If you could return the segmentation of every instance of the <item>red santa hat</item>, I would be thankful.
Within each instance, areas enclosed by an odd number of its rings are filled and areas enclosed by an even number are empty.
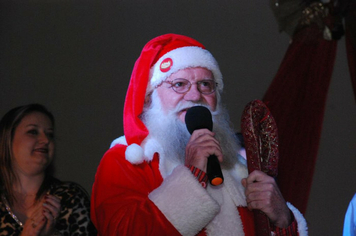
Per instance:
[[[206,68],[212,72],[215,80],[218,84],[218,89],[221,93],[223,86],[222,76],[218,64],[209,51],[207,51],[203,45],[197,41],[189,37],[175,34],[167,34],[155,38],[149,41],[144,47],[139,58],[136,61],[131,77],[125,100],[124,113],[124,131],[127,145],[141,144],[143,140],[147,137],[148,131],[146,127],[139,117],[143,110],[145,98],[154,88],[160,84],[172,74],[182,69],[193,67],[201,67]]]

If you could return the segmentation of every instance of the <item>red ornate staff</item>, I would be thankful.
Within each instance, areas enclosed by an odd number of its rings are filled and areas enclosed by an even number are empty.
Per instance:
[[[255,100],[247,104],[243,112],[241,122],[241,129],[244,140],[247,158],[247,164],[249,173],[255,170],[259,170],[264,172],[270,176],[276,177],[278,172],[278,132],[276,123],[269,110],[263,102],[259,100]],[[256,233],[257,236],[265,236],[270,235],[270,227],[268,218],[261,210],[254,210],[254,217]]]

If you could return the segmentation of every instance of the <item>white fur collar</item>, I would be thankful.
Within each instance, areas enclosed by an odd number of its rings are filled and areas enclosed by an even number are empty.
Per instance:
[[[141,146],[134,144],[128,145],[124,135],[116,139],[111,143],[110,148],[118,144],[124,145],[128,146],[126,150],[125,155],[126,160],[133,164],[140,164],[146,161],[151,161],[155,153],[160,153],[160,162],[159,167],[162,177],[165,178],[172,173],[173,169],[180,164],[162,156],[163,150],[161,146],[157,141],[157,140],[148,135],[144,141],[142,142]]]

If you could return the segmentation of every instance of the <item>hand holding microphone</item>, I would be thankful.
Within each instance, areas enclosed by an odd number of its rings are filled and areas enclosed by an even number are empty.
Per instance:
[[[206,129],[212,131],[213,126],[212,117],[210,111],[206,108],[202,106],[196,106],[189,109],[188,110],[185,117],[185,120],[188,131],[192,134],[195,130]],[[211,155],[208,157],[207,168],[207,173],[209,181],[212,185],[219,185],[224,181],[219,161],[216,155]]]

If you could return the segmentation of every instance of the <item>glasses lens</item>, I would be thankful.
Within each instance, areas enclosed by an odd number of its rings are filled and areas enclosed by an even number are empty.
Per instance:
[[[208,94],[214,92],[215,90],[215,85],[216,85],[214,81],[212,80],[205,80],[198,82],[198,87],[200,92],[204,94]]]
[[[182,79],[176,79],[172,81],[172,86],[173,90],[177,92],[178,93],[183,93],[188,91],[190,86],[190,82],[188,80]]]

